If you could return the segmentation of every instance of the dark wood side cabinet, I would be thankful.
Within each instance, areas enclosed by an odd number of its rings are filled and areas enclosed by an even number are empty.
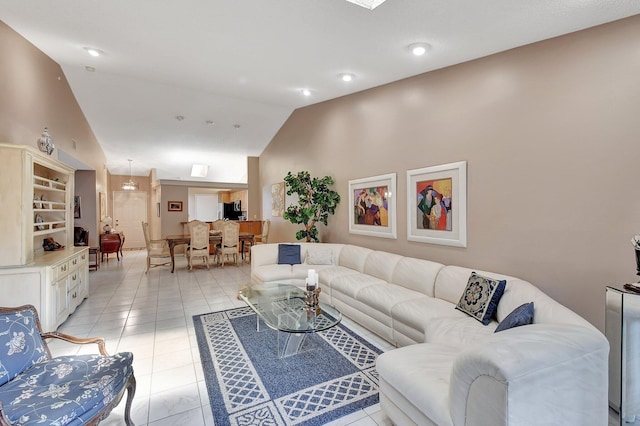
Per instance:
[[[103,261],[106,254],[108,262],[108,255],[111,253],[116,253],[118,261],[120,260],[120,256],[122,252],[122,246],[124,242],[124,236],[120,233],[113,233],[105,234],[107,233],[100,234],[100,248],[101,258]]]

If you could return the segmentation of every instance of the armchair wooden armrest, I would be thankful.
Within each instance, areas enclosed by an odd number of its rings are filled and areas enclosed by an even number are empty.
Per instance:
[[[94,343],[98,345],[98,349],[101,355],[105,356],[109,356],[106,350],[105,342],[105,338],[82,338],[73,336],[55,331],[51,332],[45,332],[40,335],[44,339],[48,339],[53,338],[76,344],[90,344]]]

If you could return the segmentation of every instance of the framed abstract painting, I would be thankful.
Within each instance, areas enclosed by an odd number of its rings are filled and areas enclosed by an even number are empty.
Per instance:
[[[467,192],[466,161],[452,163],[407,171],[407,240],[412,241],[462,247],[467,247]]]
[[[397,239],[396,224],[396,173],[382,175],[349,181],[349,233],[386,238]]]

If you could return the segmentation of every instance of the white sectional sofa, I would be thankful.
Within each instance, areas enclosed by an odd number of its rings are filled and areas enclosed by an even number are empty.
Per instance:
[[[378,357],[377,369],[380,377],[380,397],[382,408],[396,425],[485,425],[606,425],[608,420],[608,400],[607,391],[609,346],[605,336],[584,319],[547,296],[531,284],[515,277],[475,270],[480,275],[506,281],[506,288],[497,308],[496,317],[487,326],[455,308],[467,285],[472,269],[438,263],[352,245],[300,243],[301,264],[278,264],[278,244],[255,245],[251,251],[251,271],[253,284],[276,282],[303,286],[309,268],[318,271],[322,300],[335,306],[344,314],[398,347]],[[494,333],[498,324],[517,307],[534,301],[534,323]]]

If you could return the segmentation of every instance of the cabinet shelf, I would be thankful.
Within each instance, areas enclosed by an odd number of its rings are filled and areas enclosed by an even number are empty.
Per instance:
[[[34,223],[34,229],[33,236],[42,236],[51,234],[63,231],[66,231],[66,227],[62,226],[57,227],[53,227],[54,224],[64,224],[64,222],[46,222],[42,223]],[[38,226],[43,226],[46,228],[43,230],[38,229]]]
[[[66,203],[62,202],[54,201],[50,201],[34,200],[35,207],[34,208],[34,212],[66,212]]]
[[[33,177],[33,184],[34,188],[37,188],[45,190],[65,192],[66,188],[66,183],[54,180],[39,176],[35,175]]]

